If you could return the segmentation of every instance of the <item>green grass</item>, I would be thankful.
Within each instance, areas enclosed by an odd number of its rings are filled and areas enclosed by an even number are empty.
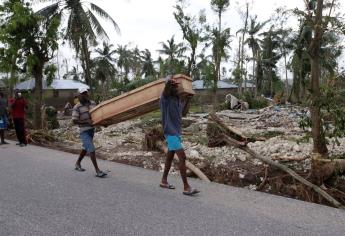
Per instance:
[[[189,110],[189,112],[196,113],[204,113],[204,111],[201,106],[196,105],[192,105]]]

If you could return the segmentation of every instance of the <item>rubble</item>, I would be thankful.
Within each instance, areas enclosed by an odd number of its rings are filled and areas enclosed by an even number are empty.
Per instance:
[[[299,120],[306,111],[302,108],[294,106],[271,106],[260,110],[226,110],[216,113],[227,125],[234,127],[248,137],[256,137],[258,141],[249,143],[248,147],[265,157],[278,161],[289,162],[294,165],[294,169],[304,171],[311,168],[310,153],[312,149],[312,140],[302,140],[306,132],[299,127]],[[241,150],[230,147],[221,147],[211,148],[207,146],[207,140],[206,129],[209,122],[207,113],[192,113],[183,119],[183,143],[188,160],[199,168],[213,176],[214,180],[226,183],[233,183],[232,179],[248,184],[250,189],[256,189],[255,185],[250,186],[249,175],[255,175],[255,172],[262,172],[265,165],[259,160],[248,158],[248,154]],[[116,161],[162,171],[164,166],[164,154],[145,151],[142,147],[146,129],[159,124],[159,118],[145,119],[139,119],[128,121],[106,127],[100,127],[95,134],[95,143],[98,152],[106,154],[109,160]],[[72,125],[69,118],[59,120],[60,128],[52,131],[61,143],[76,149],[80,148],[78,128]],[[331,156],[342,156],[345,152],[345,139],[339,139],[340,146],[335,145],[332,140],[328,146]],[[177,165],[171,170],[175,174]]]

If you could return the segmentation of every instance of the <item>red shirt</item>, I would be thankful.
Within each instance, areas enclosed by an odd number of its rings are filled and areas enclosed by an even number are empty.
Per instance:
[[[16,98],[11,105],[12,109],[12,118],[24,118],[25,116],[25,110],[27,106],[27,103],[25,99],[23,98]]]

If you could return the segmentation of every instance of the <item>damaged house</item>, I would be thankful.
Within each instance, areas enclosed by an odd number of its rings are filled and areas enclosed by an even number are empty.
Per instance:
[[[43,81],[43,97],[44,103],[48,106],[53,106],[59,109],[63,108],[67,102],[73,104],[74,95],[77,94],[79,88],[84,88],[89,89],[89,86],[81,82],[73,80],[65,80],[55,79],[48,87],[46,81]],[[35,83],[34,78],[20,83],[14,87],[22,92],[31,93],[34,93]]]

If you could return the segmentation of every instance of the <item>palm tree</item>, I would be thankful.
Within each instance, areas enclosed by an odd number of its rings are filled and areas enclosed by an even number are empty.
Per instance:
[[[189,59],[188,57],[187,74],[188,76],[192,77],[193,71],[195,69],[196,65],[196,50],[198,45],[202,40],[201,33],[201,29],[197,27],[195,17],[191,17],[187,15],[183,12],[183,6],[181,2],[180,5],[175,5],[176,12],[173,13],[175,18],[181,29],[183,34],[183,38],[187,41],[189,45],[188,45],[191,52]]]
[[[111,43],[110,45],[105,42],[103,42],[103,49],[98,48],[94,51],[99,55],[93,60],[94,64],[96,78],[98,79],[102,82],[102,86],[106,82],[113,78],[117,71],[114,65],[115,60],[112,56],[117,52],[114,50],[112,50],[113,45]]]
[[[182,56],[185,50],[183,43],[181,43],[175,44],[175,40],[173,35],[172,38],[169,40],[167,40],[167,44],[163,42],[160,42],[161,46],[162,44],[163,49],[157,51],[161,54],[168,56],[169,60],[172,61]]]
[[[118,45],[117,49],[115,50],[117,55],[118,55],[117,61],[117,65],[120,69],[120,73],[122,78],[123,76],[123,81],[121,81],[127,83],[129,82],[128,75],[129,74],[132,62],[132,55],[131,51],[127,48],[127,45],[123,46],[122,45]]]
[[[142,71],[142,67],[141,52],[137,46],[135,48],[131,50],[131,69],[135,79],[140,79],[141,71]]]
[[[85,80],[87,84],[91,85],[91,66],[89,45],[95,46],[98,38],[107,39],[109,38],[106,32],[96,17],[94,13],[106,20],[110,21],[117,32],[119,32],[119,28],[117,24],[107,12],[98,6],[92,3],[79,0],[53,0],[53,4],[49,5],[38,11],[38,13],[48,17],[60,14],[68,14],[67,26],[65,32],[65,39],[69,41],[76,51],[76,54],[80,57],[85,76]],[[47,2],[51,0],[38,0],[41,2]]]
[[[167,44],[163,42],[159,42],[161,43],[163,49],[158,50],[159,53],[167,56],[168,57],[166,61],[168,68],[168,74],[172,74],[176,73],[181,72],[181,64],[183,64],[179,58],[184,58],[183,53],[184,53],[186,49],[183,43],[177,43],[176,45],[175,41],[174,36],[169,40],[167,40]]]
[[[249,8],[249,4],[247,1],[246,6],[246,10],[244,23],[244,27],[237,31],[236,36],[238,33],[242,33],[242,37],[240,37],[240,43],[239,64],[240,80],[240,84],[239,89],[240,95],[242,95],[243,89],[242,87],[243,83],[243,76],[245,73],[244,86],[244,91],[246,91],[247,82],[246,78],[246,72],[244,73],[245,69],[244,71],[244,44],[246,36],[248,29],[248,24]]]
[[[221,53],[220,51],[222,50],[219,46],[221,38],[222,30],[222,15],[227,9],[230,5],[230,1],[228,0],[211,0],[211,7],[213,11],[217,13],[218,17],[218,24],[217,35],[216,39],[217,39],[220,41],[214,45],[216,46],[213,51],[215,54],[216,73],[217,79],[216,78],[217,81],[220,80],[220,73],[221,57]]]
[[[155,76],[156,74],[156,72],[153,63],[154,63],[152,57],[151,58],[151,53],[148,49],[144,49],[146,50],[142,52],[141,60],[142,58],[142,68],[141,75],[145,75],[145,77],[151,76]]]
[[[266,87],[269,92],[270,96],[273,97],[274,93],[273,81],[273,77],[275,73],[276,65],[278,61],[281,57],[282,56],[279,52],[280,45],[279,42],[279,31],[274,31],[272,26],[269,31],[263,33],[261,34],[265,37],[264,38],[262,42],[262,64],[265,72],[265,76],[268,81],[268,85]]]
[[[257,22],[257,16],[253,17],[251,17],[250,22],[248,33],[251,36],[244,42],[250,47],[252,51],[253,67],[253,78],[255,78],[255,96],[257,96],[260,89],[260,84],[258,70],[260,66],[259,67],[260,59],[260,53],[261,47],[260,49],[259,39],[257,36],[259,33],[263,28],[268,21],[262,22],[263,23]]]

